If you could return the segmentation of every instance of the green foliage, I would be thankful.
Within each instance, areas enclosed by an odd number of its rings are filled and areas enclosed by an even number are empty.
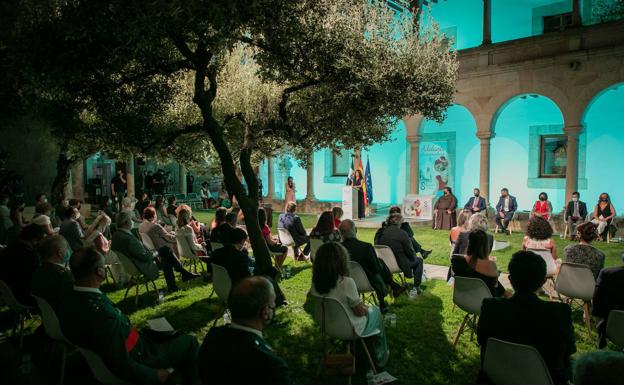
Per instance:
[[[594,14],[597,19],[601,22],[606,22],[610,21],[617,20],[624,18],[624,0],[599,0],[595,5],[594,10]]]

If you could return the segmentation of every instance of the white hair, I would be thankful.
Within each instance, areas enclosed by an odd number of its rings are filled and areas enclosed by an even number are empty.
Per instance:
[[[475,230],[481,230],[487,232],[488,228],[488,218],[484,215],[480,213],[474,213],[470,218],[468,222],[468,229],[472,231]]]

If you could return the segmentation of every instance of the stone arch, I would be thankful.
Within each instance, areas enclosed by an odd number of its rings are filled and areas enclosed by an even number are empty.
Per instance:
[[[595,82],[586,87],[579,97],[577,105],[578,107],[578,123],[581,124],[585,123],[587,113],[591,108],[594,102],[598,100],[602,95],[614,88],[620,87],[624,86],[624,77],[618,81],[614,82],[607,81]]]

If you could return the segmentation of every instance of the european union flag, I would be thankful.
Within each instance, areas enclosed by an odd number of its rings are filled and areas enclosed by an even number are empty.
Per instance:
[[[372,176],[370,171],[370,167],[369,158],[367,155],[367,162],[365,170],[365,174],[364,176],[366,188],[366,195],[367,205],[371,204],[373,200],[373,195]]]

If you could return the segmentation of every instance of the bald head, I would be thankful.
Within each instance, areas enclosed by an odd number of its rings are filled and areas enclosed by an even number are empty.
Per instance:
[[[346,219],[341,222],[339,226],[339,230],[343,239],[355,239],[356,237],[356,228],[355,224],[352,220],[348,219]]]
[[[264,313],[268,307],[275,308],[275,292],[271,283],[268,279],[259,276],[245,278],[238,281],[232,289],[229,295],[228,302],[232,317],[235,322],[246,321],[260,321],[265,319]]]

